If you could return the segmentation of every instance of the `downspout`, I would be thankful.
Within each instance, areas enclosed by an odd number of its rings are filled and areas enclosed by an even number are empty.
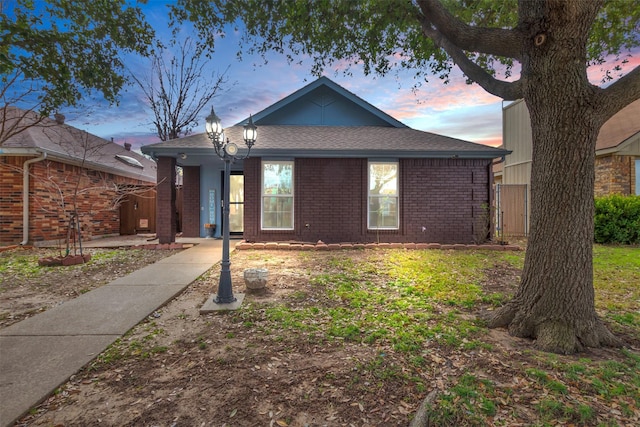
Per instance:
[[[29,238],[29,169],[29,164],[36,163],[45,160],[47,157],[47,153],[42,153],[40,157],[30,159],[24,162],[23,167],[23,240],[19,245],[27,245]]]

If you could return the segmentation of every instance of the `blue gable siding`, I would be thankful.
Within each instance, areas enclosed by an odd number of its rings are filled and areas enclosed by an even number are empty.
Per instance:
[[[366,110],[352,101],[347,99],[325,86],[321,86],[292,102],[254,122],[258,125],[292,125],[325,126],[391,126],[388,122]]]
[[[372,126],[402,128],[406,128],[407,126],[360,98],[325,77],[322,77],[254,115],[253,120],[256,125],[319,126]],[[237,124],[242,126],[249,120],[247,118]]]

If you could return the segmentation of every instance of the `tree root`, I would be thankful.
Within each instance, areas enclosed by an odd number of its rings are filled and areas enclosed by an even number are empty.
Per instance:
[[[530,313],[520,309],[515,302],[511,301],[495,312],[488,322],[488,328],[507,328],[511,336],[534,339],[536,348],[542,351],[563,354],[572,354],[582,352],[588,347],[594,348],[605,347],[621,347],[624,343],[612,334],[600,319],[594,314],[592,319],[586,320],[536,318]]]
[[[438,394],[438,390],[432,390],[426,397],[420,405],[418,409],[411,422],[409,427],[429,427],[431,424],[430,420],[430,416],[432,405],[436,398]]]

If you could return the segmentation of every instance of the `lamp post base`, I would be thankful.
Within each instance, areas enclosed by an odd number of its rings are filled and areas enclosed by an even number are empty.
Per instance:
[[[239,309],[244,299],[245,294],[241,293],[235,293],[235,301],[228,303],[216,303],[216,295],[211,295],[206,301],[200,310],[200,314],[217,313],[228,311],[233,311]]]

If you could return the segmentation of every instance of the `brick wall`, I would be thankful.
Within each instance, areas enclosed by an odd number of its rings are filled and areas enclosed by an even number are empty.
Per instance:
[[[200,166],[185,166],[183,169],[183,188],[182,211],[183,215],[182,220],[182,228],[183,236],[188,237],[200,237]]]
[[[28,157],[12,157],[6,156],[0,158],[0,244],[16,244],[22,242],[22,227],[23,219],[22,212],[23,208],[22,191],[22,185],[23,179],[22,170],[22,166]]]
[[[488,169],[490,162],[483,160],[449,159],[408,159],[401,162],[403,182],[403,228],[404,242],[473,243],[476,238],[475,234],[480,232],[477,228],[487,214],[486,206],[490,206],[489,175]]]
[[[606,156],[600,156],[595,159],[595,196],[603,196],[611,194],[631,195],[635,193],[635,157],[631,156],[610,155]]]
[[[116,186],[121,185],[141,185],[141,181],[108,174],[49,160],[30,164],[29,242],[56,241],[65,242],[70,214],[76,204],[79,214],[83,239],[106,235],[119,234],[120,221]],[[23,240],[23,204],[22,189],[23,177],[22,168],[28,157],[11,157],[7,156],[0,159],[0,244],[17,244]],[[76,194],[75,189],[78,182],[78,190]]]
[[[160,244],[175,242],[176,228],[176,210],[175,206],[176,196],[176,159],[171,157],[160,157],[157,162],[157,208],[156,233]]]
[[[314,242],[321,240],[326,243],[349,242],[414,242],[473,243],[479,230],[478,225],[487,214],[485,206],[490,206],[489,175],[490,161],[454,159],[400,159],[400,226],[398,230],[367,230],[367,159],[295,159],[295,222],[293,231],[260,231],[260,158],[245,160],[245,239],[249,241],[293,241]]]
[[[296,191],[295,206],[295,221],[298,241],[315,242],[322,239],[325,243],[338,242],[359,242],[363,240],[363,222],[366,223],[366,207],[367,163],[366,159],[297,159],[295,163],[295,187]]]

